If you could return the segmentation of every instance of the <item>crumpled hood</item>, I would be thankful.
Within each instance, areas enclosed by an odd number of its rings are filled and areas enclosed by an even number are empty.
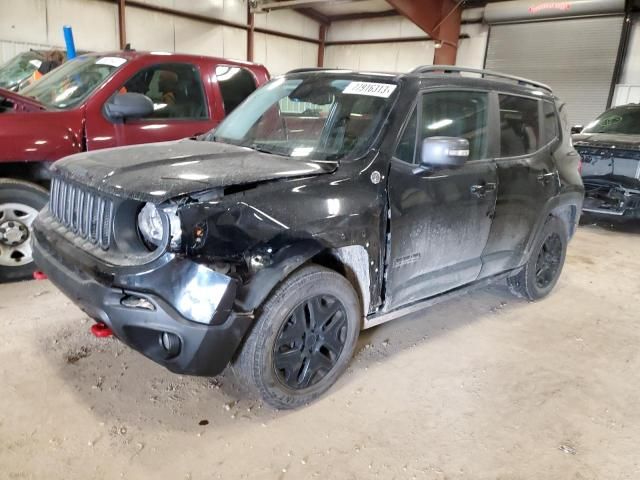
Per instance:
[[[73,155],[56,162],[52,167],[53,173],[117,196],[159,203],[172,198],[213,188],[287,178],[322,174],[334,171],[338,162],[324,162],[308,161],[257,152],[252,149],[214,142],[190,140],[175,141],[108,149]]]
[[[584,146],[600,148],[611,148],[611,147],[630,150],[640,150],[640,135],[625,135],[617,134],[588,133],[584,134],[576,134],[572,136],[572,140],[575,147]]]

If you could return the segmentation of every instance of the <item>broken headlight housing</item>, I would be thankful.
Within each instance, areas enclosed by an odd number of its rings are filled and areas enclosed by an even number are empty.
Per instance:
[[[169,228],[170,245],[173,250],[179,248],[182,234],[180,220],[177,214],[177,206],[171,206],[160,209],[158,206],[152,203],[146,203],[140,211],[138,215],[138,228],[145,244],[149,249],[153,250],[161,245],[165,235],[165,229]]]

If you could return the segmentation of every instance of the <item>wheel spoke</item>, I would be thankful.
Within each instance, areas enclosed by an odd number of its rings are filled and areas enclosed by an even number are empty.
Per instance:
[[[289,381],[293,375],[297,375],[301,368],[303,361],[301,354],[295,350],[289,350],[287,352],[276,354],[274,361],[276,369],[284,372],[285,381]]]
[[[316,372],[315,368],[312,367],[312,363],[311,358],[304,359],[304,361],[301,369],[298,376],[298,384],[300,388],[305,388],[309,386]]]

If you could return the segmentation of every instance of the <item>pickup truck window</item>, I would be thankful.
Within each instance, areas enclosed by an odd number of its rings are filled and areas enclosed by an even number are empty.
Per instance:
[[[486,159],[487,151],[487,133],[488,97],[486,93],[469,91],[439,91],[424,94],[422,106],[422,129],[420,140],[431,137],[438,136],[459,137],[469,140],[470,151],[469,160]]]
[[[216,75],[224,105],[225,110],[225,114],[229,114],[253,92],[256,88],[256,83],[251,73],[245,69],[239,67],[225,66],[220,65],[216,67]]]
[[[147,119],[202,119],[208,116],[204,94],[199,72],[193,64],[169,63],[155,65],[142,70],[129,79],[118,92],[121,93],[140,93],[149,97],[154,102],[154,113]]]
[[[539,134],[538,101],[533,99],[523,97],[508,95],[499,95],[500,120],[501,138],[501,157],[507,157],[525,155],[534,152],[540,147]]]
[[[67,62],[21,92],[24,95],[35,99],[47,107],[58,109],[68,109],[80,104],[99,86],[127,61],[125,58],[114,56],[83,55]]]
[[[276,79],[255,92],[237,109],[222,122],[209,138],[218,141],[247,147],[280,155],[318,160],[334,160],[356,156],[372,142],[386,117],[397,89],[397,84],[377,82],[364,82],[337,76]],[[304,104],[302,115],[296,111],[291,114],[290,102]],[[282,105],[288,106],[286,111],[281,110]]]

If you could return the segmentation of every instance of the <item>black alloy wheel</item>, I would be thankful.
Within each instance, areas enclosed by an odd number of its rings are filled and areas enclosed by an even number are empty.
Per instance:
[[[538,288],[545,289],[553,282],[556,277],[561,264],[563,253],[563,245],[562,241],[557,233],[553,233],[546,238],[543,244],[538,256],[535,269],[536,273],[536,284]]]
[[[338,299],[331,295],[319,295],[310,298],[297,306],[282,326],[276,337],[273,355],[273,364],[277,377],[283,384],[292,389],[303,389],[314,385],[323,378],[332,370],[341,354],[347,338],[347,317],[344,306]]]

